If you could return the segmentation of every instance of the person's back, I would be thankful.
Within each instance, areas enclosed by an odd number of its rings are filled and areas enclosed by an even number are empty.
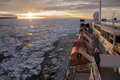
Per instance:
[[[93,55],[95,59],[98,69],[99,71],[100,69],[100,53],[98,52],[96,52],[97,48],[94,53]]]
[[[100,63],[100,57],[99,52],[95,52],[93,55],[95,59],[96,63]]]
[[[89,28],[89,33],[92,34],[93,34],[93,29],[91,28]]]
[[[90,27],[89,23],[86,23],[85,27],[87,28],[91,28]]]

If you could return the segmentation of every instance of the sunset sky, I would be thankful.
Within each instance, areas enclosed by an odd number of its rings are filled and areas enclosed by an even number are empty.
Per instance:
[[[17,15],[19,19],[20,18],[87,18],[89,19],[93,18],[93,13],[99,10],[99,0],[0,0],[0,14],[1,18],[3,16],[7,17]],[[120,20],[120,0],[102,0],[102,18],[111,18],[111,17],[115,11],[115,16],[119,18]]]

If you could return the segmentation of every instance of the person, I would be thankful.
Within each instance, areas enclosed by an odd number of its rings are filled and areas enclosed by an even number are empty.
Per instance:
[[[88,33],[93,34],[93,30],[90,26],[89,31],[90,32]]]
[[[94,54],[93,55],[95,59],[99,72],[100,70],[100,54],[98,49],[96,47]]]
[[[90,27],[89,23],[86,23],[85,26],[86,28],[90,28]]]
[[[80,28],[83,27],[83,29],[85,25],[86,24],[82,23],[80,24]]]

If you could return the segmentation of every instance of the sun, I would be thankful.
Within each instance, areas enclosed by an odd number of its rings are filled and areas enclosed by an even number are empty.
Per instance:
[[[42,17],[40,13],[35,13],[29,12],[25,14],[18,14],[18,18],[21,19],[44,19],[44,17]]]
[[[27,18],[31,19],[34,18],[34,14],[30,12],[27,14]]]

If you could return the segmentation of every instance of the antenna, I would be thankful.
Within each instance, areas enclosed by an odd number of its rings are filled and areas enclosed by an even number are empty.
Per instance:
[[[101,24],[101,2],[103,1],[100,0],[100,4],[99,13],[99,18]]]
[[[114,15],[114,19],[115,17],[115,12],[113,13]]]

